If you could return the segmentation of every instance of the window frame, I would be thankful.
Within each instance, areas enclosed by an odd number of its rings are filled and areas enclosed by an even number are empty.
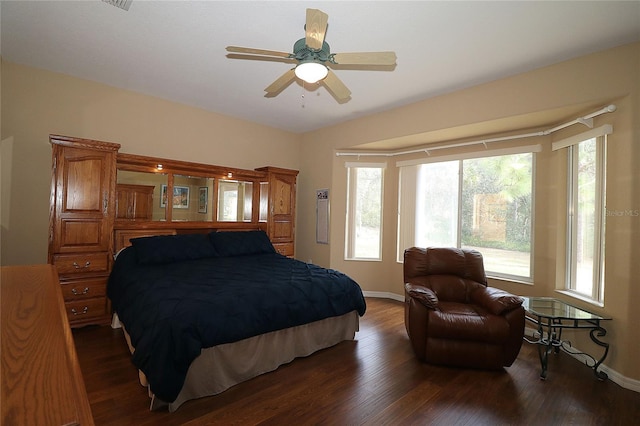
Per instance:
[[[351,261],[382,261],[383,255],[382,251],[383,246],[384,206],[384,191],[386,163],[372,163],[348,162],[344,164],[347,169],[347,177],[346,222],[344,260]],[[353,213],[356,211],[357,199],[357,179],[353,179],[353,171],[364,168],[373,169],[380,169],[380,209],[379,213],[380,219],[378,243],[378,257],[359,257],[355,254],[357,241],[356,226],[355,222],[357,216]]]
[[[607,136],[603,135],[586,137],[581,141],[567,146],[567,207],[566,240],[566,257],[565,278],[563,290],[571,295],[600,305],[604,305],[605,268],[606,194],[606,166]],[[580,143],[595,140],[596,163],[594,221],[593,263],[592,270],[591,295],[578,290],[577,274],[578,239],[576,205],[578,205],[579,161],[578,151]]]

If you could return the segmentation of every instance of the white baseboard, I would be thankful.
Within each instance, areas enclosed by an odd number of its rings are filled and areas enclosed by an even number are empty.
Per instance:
[[[363,295],[366,297],[379,298],[385,298],[395,300],[397,301],[404,302],[404,295],[399,295],[394,293],[386,292],[364,291],[363,290]]]

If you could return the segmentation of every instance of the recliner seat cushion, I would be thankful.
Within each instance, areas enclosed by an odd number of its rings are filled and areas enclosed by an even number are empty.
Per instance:
[[[433,337],[456,340],[464,340],[499,344],[503,343],[509,336],[510,328],[508,323],[504,318],[492,314],[477,305],[451,302],[439,302],[439,310],[429,312],[427,334],[429,338]]]

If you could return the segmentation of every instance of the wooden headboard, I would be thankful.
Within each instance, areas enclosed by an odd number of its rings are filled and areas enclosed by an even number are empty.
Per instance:
[[[129,245],[132,238],[160,235],[171,235],[189,233],[208,233],[214,231],[237,231],[262,230],[267,233],[276,251],[286,256],[294,256],[297,171],[270,166],[250,170],[136,155],[118,153],[114,173],[115,178],[112,204],[115,204],[112,239],[109,243],[114,253]],[[242,183],[242,196],[237,197],[236,211],[241,215],[232,222],[229,217],[218,217],[222,214],[220,190],[222,182],[226,184]],[[180,195],[177,202],[167,202],[166,194],[173,189],[186,187],[186,196]]]
[[[203,233],[231,231],[238,231],[265,230],[267,224],[263,223],[254,224],[230,222],[228,225],[215,227],[202,227],[186,228],[182,227],[178,228],[155,228],[133,229],[116,229],[114,232],[114,253],[118,253],[121,249],[131,245],[131,239],[161,235],[172,235],[192,233]]]

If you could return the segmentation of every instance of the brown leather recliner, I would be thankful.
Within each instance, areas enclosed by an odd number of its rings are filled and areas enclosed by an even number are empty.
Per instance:
[[[404,251],[405,313],[405,326],[414,350],[419,359],[432,364],[485,369],[500,369],[513,363],[519,352],[523,341],[525,314],[522,305],[523,299],[496,288],[488,287],[481,254],[474,250],[451,248],[421,248],[413,247]]]

